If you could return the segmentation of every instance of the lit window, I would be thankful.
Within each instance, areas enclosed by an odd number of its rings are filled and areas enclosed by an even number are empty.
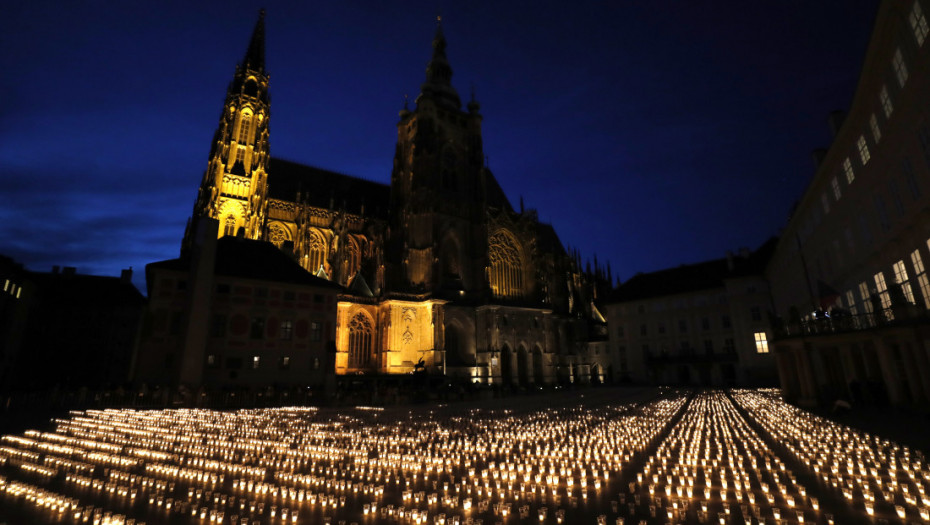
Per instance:
[[[857,146],[862,164],[865,165],[869,162],[870,158],[870,153],[864,136],[860,135],[860,136],[857,142]]]
[[[4,292],[7,292],[9,289],[10,282],[8,278],[7,280],[6,278],[4,288]]]
[[[831,183],[832,188],[835,199],[839,201],[841,197],[841,191],[839,183],[837,177],[833,177]]]
[[[260,366],[260,356],[253,356],[252,359],[252,369],[258,369]]]
[[[825,214],[829,213],[830,209],[828,194],[824,193],[821,196],[822,206]]]
[[[909,15],[908,19],[916,40],[919,46],[922,46],[930,30],[926,19],[922,11],[919,0],[914,0],[913,7]]]
[[[249,134],[251,122],[251,114],[243,113],[240,120],[238,139],[237,142],[240,144],[246,144],[248,141]]]
[[[280,336],[281,340],[291,340],[293,332],[293,320],[282,320],[280,327]]]
[[[846,293],[846,298],[847,306],[851,315],[857,315],[857,309],[854,294],[852,290],[848,290]]]
[[[887,88],[887,86],[883,86],[880,92],[880,100],[882,107],[884,113],[886,118],[890,118],[894,108],[889,95]]]
[[[859,292],[863,305],[866,314],[873,314],[873,305],[871,299],[871,293],[867,281],[864,281],[859,284]]]
[[[16,292],[16,298],[19,299],[21,295],[21,293],[22,287],[19,287]]]
[[[887,285],[883,272],[879,272],[874,275],[874,279],[876,286],[876,288],[882,309],[886,310],[886,316],[890,320],[893,318],[890,311],[887,311],[891,306],[890,292],[888,292]]]
[[[765,332],[756,332],[754,334],[756,349],[757,353],[768,353],[769,351]]]
[[[881,131],[877,119],[876,115],[874,113],[870,116],[869,123],[870,127],[873,138],[876,144],[880,142],[881,138]]]
[[[359,312],[349,323],[348,367],[353,368],[358,368],[370,365],[373,357],[374,327],[371,319],[365,312]]]
[[[843,163],[843,169],[847,179],[847,183],[851,184],[855,180],[855,176],[850,159],[847,157]]]
[[[893,59],[893,66],[898,83],[902,88],[905,84],[908,77],[908,70],[902,54],[899,47],[895,52]]]
[[[499,230],[489,237],[489,252],[490,272],[489,279],[492,292],[496,297],[513,298],[520,297],[523,293],[523,262],[522,251],[513,236],[505,230]]]
[[[289,356],[285,356],[281,358],[279,367],[284,370],[289,369],[290,365],[290,358]]]
[[[211,355],[207,355],[206,362],[208,368],[219,368],[219,361],[216,355],[210,354]]]
[[[908,276],[904,261],[899,259],[893,266],[895,282],[901,289],[907,301],[912,304],[916,304],[913,291],[908,281]]]
[[[922,258],[918,250],[914,250],[911,254],[911,260],[915,271],[917,275],[917,279],[925,306],[930,310],[930,280],[925,272],[925,268],[922,262]]]
[[[315,342],[322,341],[322,323],[316,321],[312,321],[310,325],[310,340]]]

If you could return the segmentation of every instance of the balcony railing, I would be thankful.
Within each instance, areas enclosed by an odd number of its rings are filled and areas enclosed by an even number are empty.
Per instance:
[[[902,326],[924,323],[930,321],[930,312],[920,307],[910,304],[906,304],[864,314],[858,314],[854,315],[844,311],[835,311],[830,313],[818,312],[810,318],[798,321],[788,322],[778,320],[773,323],[773,339],[781,339],[797,337],[848,333],[876,329],[885,327]]]

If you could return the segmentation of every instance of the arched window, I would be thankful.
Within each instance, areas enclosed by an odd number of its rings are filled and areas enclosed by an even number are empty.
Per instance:
[[[363,312],[358,312],[349,323],[348,368],[361,368],[369,366],[372,360],[373,324],[370,318]]]
[[[275,223],[269,227],[268,234],[268,240],[280,249],[285,241],[289,240],[289,235],[286,229],[282,225]]]
[[[519,249],[511,234],[503,230],[498,230],[489,238],[490,282],[492,292],[496,297],[511,298],[520,297],[523,292],[522,257]]]
[[[240,144],[247,144],[249,136],[250,128],[252,120],[252,116],[251,113],[244,111],[240,117],[239,129],[237,142]]]
[[[307,230],[308,235],[307,246],[307,263],[306,270],[316,273],[324,263],[326,259],[327,249],[326,241],[320,232],[312,228]]]
[[[346,236],[343,267],[343,278],[347,280],[355,275],[359,270],[361,262],[361,254],[358,242],[352,235]]]
[[[236,232],[236,218],[234,214],[230,214],[226,217],[224,231],[224,235],[231,236],[235,236]]]

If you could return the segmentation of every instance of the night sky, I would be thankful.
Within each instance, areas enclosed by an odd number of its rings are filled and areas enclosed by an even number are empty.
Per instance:
[[[485,151],[489,165],[513,203],[537,209],[541,220],[553,224],[563,243],[611,264],[614,275],[625,280],[635,274],[723,256],[727,250],[758,246],[778,231],[813,174],[812,149],[829,145],[828,112],[850,105],[877,6],[876,0],[631,1],[470,1],[134,2],[10,0],[0,16],[0,222],[0,251],[33,270],[49,271],[53,265],[76,266],[79,273],[114,275],[132,265],[135,283],[144,289],[144,265],[176,256],[201,178],[228,84],[246,48],[260,6],[267,9],[267,70],[271,73],[271,155],[381,182],[389,183],[398,117],[406,93],[413,102],[425,77],[437,11],[441,10],[455,88],[466,102],[473,88],[481,107]]]

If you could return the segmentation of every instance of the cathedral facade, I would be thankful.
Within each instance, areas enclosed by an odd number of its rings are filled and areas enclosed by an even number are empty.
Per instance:
[[[535,210],[514,209],[484,161],[480,107],[474,99],[463,105],[451,82],[452,75],[441,25],[437,27],[424,83],[412,109],[404,108],[397,123],[397,141],[390,184],[382,184],[269,157],[269,77],[265,69],[264,13],[255,26],[245,57],[229,85],[190,225],[205,217],[219,221],[219,235],[269,241],[296,260],[308,272],[344,286],[337,305],[336,373],[408,373],[421,369],[480,382],[529,385],[604,379],[608,372],[588,358],[588,345],[606,337],[606,324],[594,305],[598,272],[583,272],[578,256],[567,252],[551,225],[540,222]],[[181,252],[190,247],[192,233],[189,225]]]

